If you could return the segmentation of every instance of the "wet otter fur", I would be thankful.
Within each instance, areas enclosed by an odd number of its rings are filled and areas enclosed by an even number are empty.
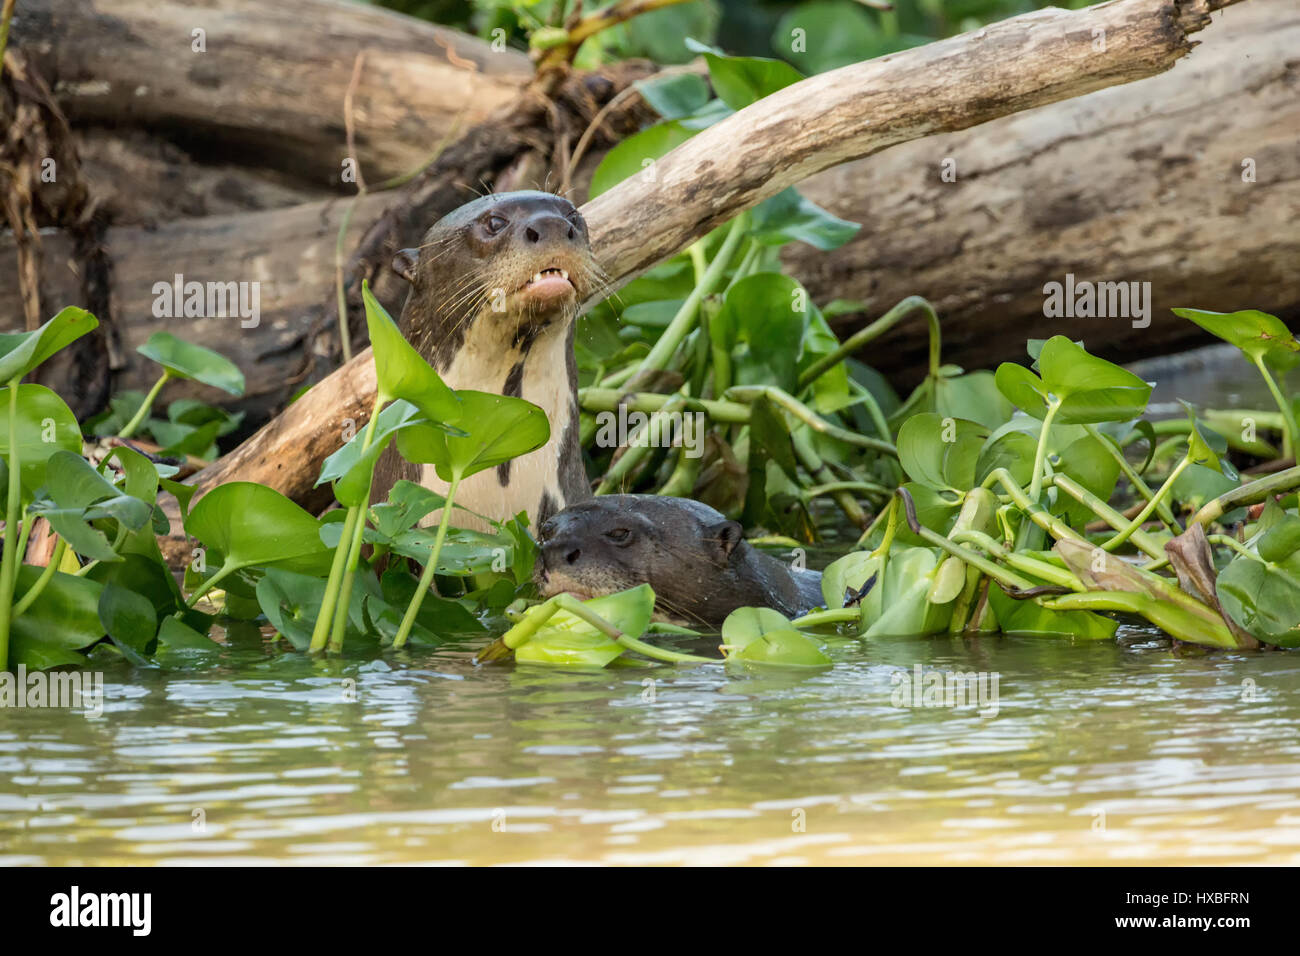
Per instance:
[[[412,286],[398,324],[405,336],[452,388],[488,391],[526,399],[545,410],[552,432],[544,447],[463,481],[458,490],[454,524],[486,530],[469,512],[502,522],[526,511],[534,524],[591,495],[579,442],[576,362],[573,349],[574,321],[581,305],[604,284],[590,249],[586,223],[571,201],[545,192],[523,191],[483,196],[449,213],[430,228],[418,249],[401,250],[392,265]],[[390,447],[376,469],[371,500],[384,501],[398,479],[412,480],[439,492],[446,491],[433,467],[408,464]]]
[[[656,617],[717,630],[731,611],[746,606],[769,607],[794,618],[822,604],[819,572],[796,569],[761,552],[743,540],[743,527],[705,504],[688,499],[648,495],[606,495],[573,505],[543,522],[538,530],[541,547],[534,578],[543,597],[566,592],[586,600],[649,582],[656,595]]]

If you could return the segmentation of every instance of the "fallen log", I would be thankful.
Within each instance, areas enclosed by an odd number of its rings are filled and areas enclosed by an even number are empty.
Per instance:
[[[584,206],[595,250],[615,284],[623,283],[749,207],[818,171],[910,139],[968,127],[989,119],[1166,71],[1192,47],[1188,36],[1208,25],[1210,12],[1233,0],[1120,0],[1078,12],[1043,10],[938,43],[812,77],[729,117],[656,162],[655,177],[637,176]],[[309,500],[324,451],[338,446],[344,416],[360,423],[374,395],[367,351],[316,386],[238,449],[192,479],[201,491],[235,478],[262,482],[298,499]],[[276,454],[276,448],[292,449],[291,459]]]
[[[1171,307],[1188,306],[1223,311],[1257,308],[1288,317],[1300,316],[1300,154],[1295,145],[1300,123],[1300,7],[1292,0],[1252,0],[1217,15],[1211,37],[1172,72],[994,121],[976,130],[945,134],[898,146],[875,158],[835,167],[806,181],[800,190],[838,215],[863,225],[852,241],[829,256],[798,244],[787,247],[786,263],[808,286],[815,300],[860,300],[866,309],[835,320],[846,331],[876,316],[909,294],[924,293],[943,318],[945,359],[972,369],[1022,357],[1024,340],[1062,331],[1119,362],[1184,348],[1205,340],[1197,327],[1170,314]],[[1067,272],[1079,280],[1150,282],[1149,328],[1118,317],[1048,319],[1043,312],[1045,283],[1066,281]],[[870,363],[884,372],[922,374],[928,343],[923,324],[904,324],[871,346]]]
[[[342,107],[357,55],[368,51],[353,100],[356,158],[373,182],[417,169],[458,121],[477,123],[516,100],[533,75],[526,55],[503,47],[497,50],[477,38],[364,4],[327,0],[272,4],[254,0],[159,1],[155,0],[24,0],[16,9],[10,38],[54,85],[63,110],[74,124],[95,123],[165,130],[202,154],[221,156],[255,154],[257,164],[291,170],[322,183],[342,187],[341,164],[347,154]]]

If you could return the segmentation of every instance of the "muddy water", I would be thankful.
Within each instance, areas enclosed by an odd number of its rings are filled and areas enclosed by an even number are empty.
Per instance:
[[[223,667],[199,673],[106,671],[106,706],[100,718],[64,710],[8,710],[0,727],[0,863],[295,863],[724,862],[749,863],[1300,862],[1300,655],[1175,655],[1158,635],[1129,630],[1118,643],[1080,644],[1022,639],[831,641],[836,668],[814,677],[755,680],[716,665],[577,673],[510,665],[475,668],[464,651],[425,652],[378,662],[314,662],[270,652],[253,638],[235,640]],[[981,672],[998,678],[996,707],[896,707],[918,663],[923,671]]]
[[[1300,654],[1175,654],[1158,633],[1125,627],[1116,643],[1025,639],[829,641],[835,668],[814,676],[759,679],[715,665],[576,673],[513,664],[474,668],[468,648],[390,655],[382,661],[315,661],[271,649],[257,634],[233,635],[220,667],[185,673],[106,668],[103,715],[53,709],[0,711],[0,863],[832,863],[1300,863]],[[1271,407],[1249,368],[1220,350],[1136,368],[1161,384],[1154,401],[1172,403],[1173,393],[1217,407]],[[985,705],[901,706],[920,665],[921,692],[936,673],[983,674]]]

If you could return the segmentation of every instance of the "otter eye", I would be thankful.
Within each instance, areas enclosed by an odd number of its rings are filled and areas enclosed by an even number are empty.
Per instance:
[[[503,217],[495,214],[488,217],[484,224],[488,233],[494,235],[498,233],[508,225],[508,221]]]
[[[625,528],[617,528],[606,532],[605,537],[616,544],[627,544],[631,536],[631,532]]]

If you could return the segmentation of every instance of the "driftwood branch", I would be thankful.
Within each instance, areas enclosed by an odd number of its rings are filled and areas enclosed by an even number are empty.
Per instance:
[[[654,164],[654,177],[638,176],[585,206],[595,248],[607,272],[620,284],[671,255],[741,211],[819,171],[911,139],[966,128],[998,117],[1165,71],[1193,46],[1189,36],[1209,23],[1209,13],[1232,0],[1119,0],[1082,11],[1043,10],[939,43],[813,77],[740,112],[704,132]],[[345,419],[363,422],[374,394],[368,351],[323,381],[239,448],[192,479],[202,490],[231,479],[262,481],[298,499],[308,499],[322,458],[337,445]]]

